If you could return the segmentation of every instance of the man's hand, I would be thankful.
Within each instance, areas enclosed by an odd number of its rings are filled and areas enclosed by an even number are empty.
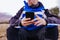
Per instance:
[[[34,22],[29,19],[31,18],[25,18],[21,20],[22,27],[23,26],[27,26],[33,23]]]
[[[35,16],[38,17],[33,20],[35,21],[36,20],[38,21],[34,22],[34,25],[38,26],[42,25],[46,25],[46,21],[42,18],[41,18],[37,15]]]
[[[21,20],[22,27],[23,26],[27,26],[31,24],[33,24],[37,26],[44,25],[46,25],[46,23],[45,19],[41,18],[37,15],[35,16],[38,17],[32,20],[29,19],[31,18],[25,18]],[[36,20],[38,21],[35,21]]]

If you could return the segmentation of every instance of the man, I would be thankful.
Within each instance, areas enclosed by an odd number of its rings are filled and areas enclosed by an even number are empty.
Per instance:
[[[7,29],[7,38],[8,40],[48,40],[49,39],[49,40],[54,40],[54,39],[47,38],[47,37],[45,38],[45,30],[47,23],[49,23],[50,21],[48,21],[47,17],[45,16],[45,14],[44,14],[44,6],[38,0],[28,0],[28,2],[24,2],[25,3],[25,6],[21,10],[19,10],[19,12],[16,14],[17,15],[11,18],[11,20],[10,20],[10,27]],[[31,18],[27,18],[25,17],[26,16],[25,14],[23,15],[23,13],[25,13],[25,12],[34,12],[35,14],[34,16],[36,17],[33,20],[30,20]],[[25,12],[22,12],[22,11],[25,11]],[[51,23],[54,23],[54,22],[51,22]],[[38,12],[40,12],[39,14]],[[51,20],[49,19],[49,20]],[[42,15],[42,16],[41,16]],[[18,26],[19,26],[19,27]]]

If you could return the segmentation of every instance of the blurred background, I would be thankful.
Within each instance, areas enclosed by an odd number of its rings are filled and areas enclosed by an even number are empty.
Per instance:
[[[14,14],[15,16],[18,11],[24,4],[23,1],[25,0],[0,0],[0,40],[7,40],[6,37],[6,30],[9,26],[9,22],[10,18],[14,16]],[[60,5],[60,0],[39,0],[41,3],[42,1],[42,3],[45,7],[45,9],[49,9],[50,12],[52,12],[52,14],[57,16],[60,17],[60,7],[59,3]]]

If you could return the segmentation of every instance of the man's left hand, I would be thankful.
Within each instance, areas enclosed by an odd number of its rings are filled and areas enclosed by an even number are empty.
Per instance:
[[[33,20],[31,21],[35,21],[34,23],[34,25],[38,26],[42,25],[46,25],[46,20],[42,18],[37,15],[36,14],[36,18]],[[34,20],[38,20],[36,21]]]

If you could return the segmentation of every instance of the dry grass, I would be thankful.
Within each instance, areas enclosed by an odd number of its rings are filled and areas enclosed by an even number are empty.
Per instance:
[[[6,38],[6,29],[9,27],[9,24],[0,24],[0,40],[7,40],[7,38]],[[60,26],[58,28],[59,28],[59,32],[60,32]],[[60,40],[60,35],[59,35],[59,40]],[[59,33],[60,34],[60,33]]]
[[[7,40],[6,37],[6,30],[9,26],[9,24],[0,24],[0,40]]]

